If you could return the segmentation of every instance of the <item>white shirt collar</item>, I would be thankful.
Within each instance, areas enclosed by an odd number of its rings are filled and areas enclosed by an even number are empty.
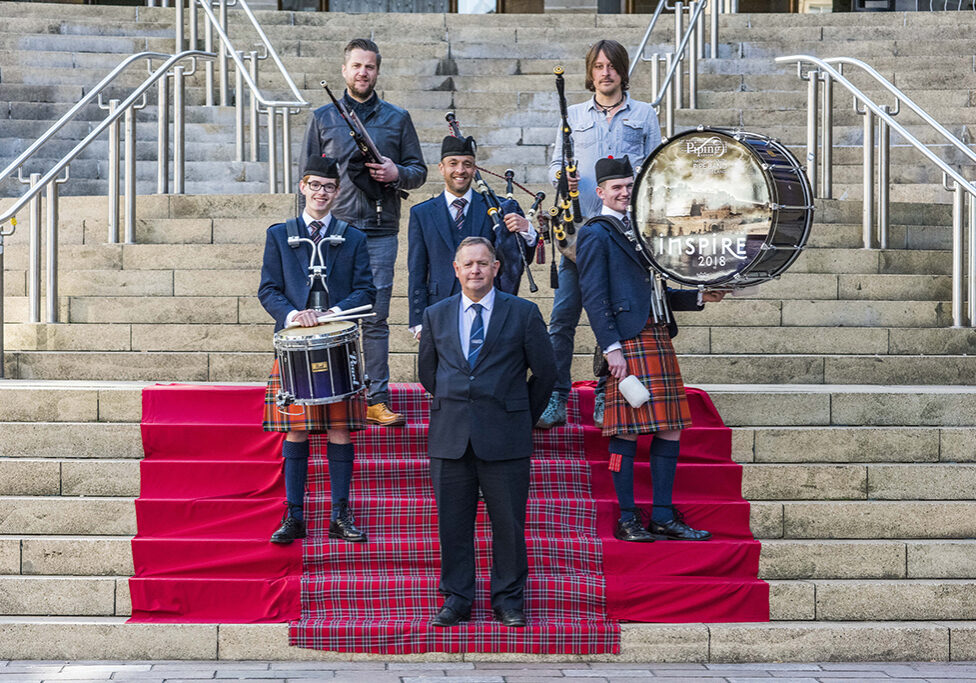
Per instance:
[[[447,205],[450,213],[453,217],[456,212],[452,204],[455,200],[459,198],[452,193],[445,189],[443,193],[446,205]],[[470,185],[466,193],[460,197],[466,200],[464,211],[466,212],[471,203],[473,192],[473,188]]]
[[[489,312],[492,310],[493,304],[495,297],[495,290],[493,286],[486,295],[479,301],[475,302],[468,298],[462,291],[461,296],[462,306],[462,310],[467,312],[474,303],[479,303],[483,308]]]
[[[620,220],[624,220],[625,214],[616,211],[610,208],[603,204],[602,208],[601,215],[606,215],[615,217]]]
[[[327,213],[325,216],[320,219],[316,219],[309,215],[307,211],[303,211],[302,218],[307,229],[311,222],[318,220],[323,224],[323,228],[327,229],[329,227],[331,220],[331,212]]]

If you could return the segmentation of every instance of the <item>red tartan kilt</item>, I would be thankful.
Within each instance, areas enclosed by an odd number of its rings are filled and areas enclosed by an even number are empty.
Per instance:
[[[629,373],[634,375],[647,387],[651,396],[650,400],[638,409],[634,409],[619,392],[619,381],[611,375],[607,380],[604,419],[602,434],[608,436],[623,434],[644,434],[659,431],[679,430],[691,426],[691,413],[675,352],[666,325],[649,322],[637,337],[623,341],[622,346]]]
[[[277,394],[281,389],[281,384],[277,358],[266,386],[263,426],[264,431],[285,432],[295,430],[313,432],[326,432],[330,429],[345,429],[351,431],[359,431],[366,428],[366,406],[365,393],[361,391],[344,401],[320,405],[291,405],[280,409],[275,403]]]

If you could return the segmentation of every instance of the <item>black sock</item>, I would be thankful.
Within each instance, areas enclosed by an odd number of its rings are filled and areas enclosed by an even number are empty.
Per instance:
[[[672,495],[679,453],[679,440],[672,441],[654,437],[650,450],[650,461],[652,480],[653,497],[652,520],[659,523],[664,523],[672,520],[674,516],[672,506]]]
[[[634,480],[634,461],[636,453],[636,442],[611,436],[609,446],[609,450],[611,454],[611,471],[620,509],[620,522],[631,521],[635,517]]]
[[[327,445],[327,455],[331,488],[331,520],[337,519],[339,514],[339,501],[348,501],[353,471],[354,449],[353,444],[338,444],[330,442]]]
[[[300,442],[287,441],[283,442],[282,451],[284,462],[284,474],[286,497],[289,507],[289,514],[299,520],[304,520],[303,511],[303,501],[306,485],[308,464],[309,444],[307,440]]]

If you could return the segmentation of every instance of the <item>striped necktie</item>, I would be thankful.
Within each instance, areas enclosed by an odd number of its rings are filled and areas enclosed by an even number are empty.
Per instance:
[[[479,353],[483,345],[484,339],[484,322],[482,316],[482,305],[478,303],[474,303],[470,306],[475,312],[475,317],[472,323],[469,339],[469,348],[467,358],[470,367],[474,367]]]
[[[464,207],[466,206],[467,200],[463,198],[457,198],[452,202],[452,206],[457,210],[454,217],[455,228],[459,230],[462,228],[465,216],[464,215]]]
[[[319,243],[322,238],[321,229],[323,226],[323,222],[316,220],[310,223],[308,227],[309,229],[309,236],[316,244]]]

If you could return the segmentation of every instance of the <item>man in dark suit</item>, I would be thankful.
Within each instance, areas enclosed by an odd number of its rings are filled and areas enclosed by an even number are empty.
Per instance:
[[[621,511],[614,537],[624,541],[651,542],[657,539],[698,541],[710,539],[710,532],[689,527],[671,503],[678,458],[680,430],[691,425],[691,415],[677,359],[671,340],[679,332],[671,310],[701,310],[705,302],[721,301],[725,292],[667,289],[639,256],[631,240],[637,240],[629,213],[634,174],[628,158],[619,159],[603,158],[596,162],[597,194],[603,202],[601,214],[589,220],[579,231],[577,253],[582,301],[599,346],[603,350],[609,370],[602,432],[609,440],[610,468]],[[647,529],[642,525],[641,514],[634,502],[634,466],[638,434],[654,434],[650,452],[653,496],[652,514]],[[629,375],[633,375],[650,391],[650,400],[635,409],[624,397],[618,386]]]
[[[274,319],[276,332],[293,323],[306,327],[318,326],[318,316],[325,311],[346,310],[375,302],[376,290],[373,284],[365,234],[333,216],[330,210],[339,190],[338,164],[333,158],[314,156],[307,160],[299,187],[307,201],[301,217],[268,228],[258,296],[263,306]],[[340,402],[279,409],[276,401],[281,385],[277,359],[267,384],[263,426],[265,431],[287,432],[282,448],[287,509],[280,526],[271,537],[272,543],[287,544],[306,537],[303,507],[309,453],[308,434],[327,432],[327,457],[329,465],[332,505],[329,537],[354,542],[366,542],[366,536],[356,525],[348,501],[352,475],[354,451],[350,433],[366,427],[366,402],[362,391]],[[341,244],[324,246],[328,289],[319,282],[309,283],[308,268],[313,249],[305,242],[292,247],[288,243],[289,229],[318,243],[327,236],[342,236]]]
[[[492,243],[483,237],[467,237],[459,246],[453,263],[462,291],[425,310],[418,359],[419,378],[431,398],[428,453],[431,459],[431,476],[437,503],[442,566],[439,589],[446,601],[431,623],[443,628],[469,619],[475,591],[474,531],[480,486],[492,527],[491,602],[496,618],[507,627],[524,627],[523,595],[528,569],[524,532],[529,483],[533,425],[545,407],[555,379],[555,359],[542,316],[535,304],[494,289],[493,282],[499,267]]]
[[[410,309],[409,324],[412,333],[419,338],[423,312],[426,307],[461,291],[452,266],[455,251],[462,240],[469,236],[482,236],[493,243],[501,265],[495,284],[496,289],[516,295],[523,270],[517,239],[523,239],[529,254],[536,241],[536,233],[516,202],[507,199],[502,202],[505,230],[496,231],[487,212],[487,203],[482,195],[473,190],[472,183],[476,170],[476,153],[473,139],[448,136],[443,140],[438,168],[446,183],[442,193],[413,207],[410,212],[408,253]]]

